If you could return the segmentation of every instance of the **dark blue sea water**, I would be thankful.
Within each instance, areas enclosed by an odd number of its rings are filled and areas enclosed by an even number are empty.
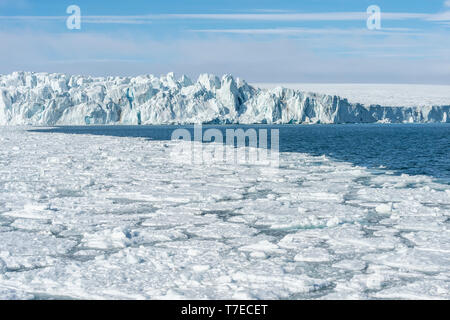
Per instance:
[[[241,128],[245,130],[250,128],[261,129],[279,129],[280,152],[297,152],[328,156],[337,160],[346,161],[369,168],[383,168],[393,171],[397,174],[426,175],[434,177],[441,182],[450,184],[450,124],[350,124],[346,125],[204,125],[202,129],[216,128],[221,130]],[[193,132],[193,126],[64,126],[60,127],[31,129],[36,132],[46,133],[53,132],[58,133],[104,135],[124,137],[142,137],[154,140],[170,140],[173,130],[180,128],[185,128]]]

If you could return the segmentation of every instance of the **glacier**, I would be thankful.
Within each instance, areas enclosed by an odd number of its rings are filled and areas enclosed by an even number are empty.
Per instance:
[[[152,75],[147,75],[132,77],[97,77],[49,73],[15,72],[7,75],[0,75],[0,125],[61,125],[126,124],[136,125],[177,124],[309,124],[374,123],[378,122],[391,123],[418,123],[437,122],[450,123],[450,105],[409,106],[399,107],[350,103],[346,98],[279,87],[271,89],[264,89],[253,87],[243,80],[226,74],[220,78],[214,75],[201,74],[195,82],[183,75],[178,80],[172,72],[158,78]]]

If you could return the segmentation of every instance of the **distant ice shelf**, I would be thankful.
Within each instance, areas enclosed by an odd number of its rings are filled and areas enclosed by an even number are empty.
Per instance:
[[[108,77],[70,76],[63,74],[16,72],[8,75],[0,75],[0,125],[79,125],[102,124],[180,124],[207,123],[275,124],[342,123],[405,123],[450,122],[450,105],[424,105],[419,101],[416,105],[401,107],[392,106],[370,105],[349,102],[346,98],[279,87],[268,89],[253,87],[242,80],[226,74],[221,78],[208,74],[202,74],[195,83],[185,75],[177,80],[172,72],[159,78],[152,75],[132,77]]]

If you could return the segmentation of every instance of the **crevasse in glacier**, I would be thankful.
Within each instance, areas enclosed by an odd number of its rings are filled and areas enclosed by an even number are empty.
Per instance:
[[[391,123],[432,122],[450,122],[450,106],[422,106],[392,107],[376,105],[367,106],[360,104],[349,103],[347,99],[339,97],[305,92],[278,87],[273,89],[257,89],[249,85],[244,81],[225,74],[221,79],[214,75],[202,74],[195,83],[184,75],[177,80],[172,72],[159,78],[152,75],[132,77],[110,77],[70,76],[62,74],[15,72],[8,75],[0,75],[0,125],[77,125],[100,124],[181,124],[204,123],[240,123],[244,124],[265,123],[362,123],[385,122]]]

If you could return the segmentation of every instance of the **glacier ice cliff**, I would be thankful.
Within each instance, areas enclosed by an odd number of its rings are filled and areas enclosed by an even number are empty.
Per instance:
[[[204,123],[239,123],[243,124],[270,123],[372,123],[376,122],[399,123],[450,122],[450,106],[416,106],[394,107],[375,105],[366,106],[361,104],[350,103],[344,98],[283,88],[265,89],[257,89],[249,85],[244,81],[225,74],[221,79],[213,75],[202,74],[195,83],[185,76],[175,80],[174,74],[170,73],[159,78],[151,75],[132,77],[110,77],[100,78],[59,74],[20,72],[16,72],[8,75],[0,75],[0,125],[78,125],[101,124],[181,124]]]

